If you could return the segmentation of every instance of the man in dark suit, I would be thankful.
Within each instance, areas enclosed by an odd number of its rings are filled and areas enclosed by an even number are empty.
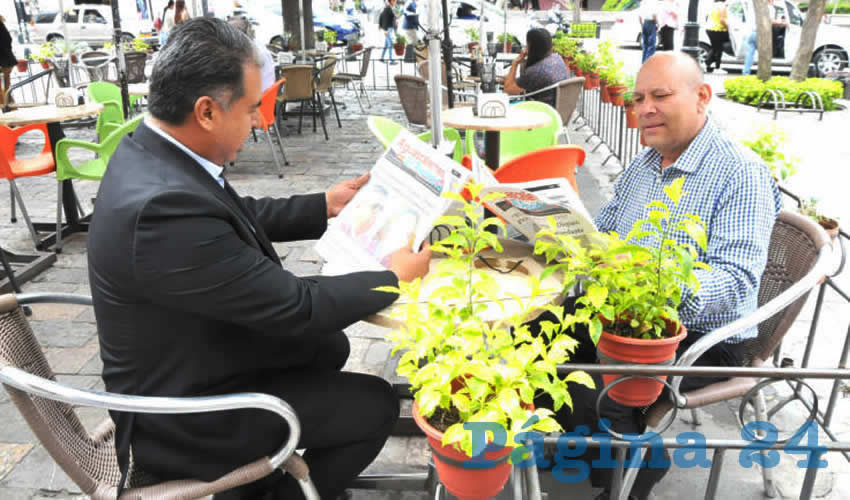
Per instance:
[[[271,242],[318,238],[326,229],[327,219],[336,215],[367,180],[366,176],[339,185],[324,193],[282,199],[239,197],[221,175],[223,165],[233,161],[253,126],[258,126],[261,64],[250,40],[221,20],[200,16],[176,27],[153,67],[149,99],[150,116],[118,148],[101,183],[88,241],[89,270],[107,391],[148,396],[197,396],[249,391],[276,395],[293,406],[302,424],[301,447],[322,498],[333,498],[376,457],[398,417],[398,402],[389,384],[377,377],[340,371],[349,355],[349,343],[341,329],[389,305],[396,297],[372,289],[425,275],[431,252],[400,249],[392,255],[389,271],[356,273],[338,277],[296,277],[282,268]],[[279,448],[289,431],[278,417],[259,409],[178,416],[114,413],[119,461],[126,465],[131,444],[135,463],[162,479],[189,478],[211,480]],[[276,473],[270,479],[230,495],[246,497],[301,498],[293,478]]]

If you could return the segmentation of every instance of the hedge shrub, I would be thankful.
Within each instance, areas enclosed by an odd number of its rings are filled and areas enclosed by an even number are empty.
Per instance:
[[[835,13],[838,14],[846,14],[850,13],[850,2],[843,1],[838,3],[838,7]],[[833,13],[834,3],[827,3],[825,10],[825,13],[829,15]],[[808,7],[808,2],[800,2],[798,5],[801,11],[805,11]]]
[[[776,76],[765,82],[760,81],[754,74],[726,79],[724,83],[727,98],[734,101],[754,106],[758,105],[758,100],[764,91],[769,89],[782,91],[787,103],[793,103],[802,92],[813,91],[821,97],[825,110],[834,110],[838,107],[833,103],[834,99],[842,97],[843,89],[841,82],[818,78],[809,78],[801,82],[797,82],[783,76]],[[807,98],[803,103],[808,107],[812,106]]]
[[[630,9],[635,4],[637,0],[606,0],[603,5],[602,8],[603,11],[620,11]]]

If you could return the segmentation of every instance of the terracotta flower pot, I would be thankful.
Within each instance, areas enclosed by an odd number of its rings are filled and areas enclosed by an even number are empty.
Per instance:
[[[600,79],[600,98],[603,103],[611,103],[610,94],[609,96],[607,82],[604,80]]]
[[[70,58],[71,62],[76,64],[78,62],[78,58],[76,54],[70,54]]]
[[[836,239],[839,233],[839,224],[836,220],[832,219],[826,219],[818,221],[833,241]]]
[[[635,104],[631,101],[624,104],[625,108],[626,120],[626,124],[627,128],[638,128],[638,124],[637,115],[635,109]]]
[[[591,72],[589,75],[590,85],[590,89],[595,89],[599,87],[599,74],[595,72]]]
[[[467,44],[468,50],[471,53],[473,53],[475,48],[478,46],[478,42],[471,42]]]
[[[49,69],[50,69],[50,63],[47,61],[43,61],[40,63],[42,68],[46,70]]]
[[[396,44],[393,46],[395,54],[400,57],[404,55],[405,48],[405,44]]]
[[[459,467],[446,461],[457,462],[470,461],[470,457],[450,446],[446,447],[442,446],[443,433],[432,426],[420,415],[418,403],[414,402],[412,412],[415,422],[426,435],[429,445],[432,449],[435,466],[441,482],[451,494],[462,500],[483,500],[491,498],[502,490],[508,479],[512,467],[508,460],[513,448],[505,447],[493,452],[485,451],[485,459],[497,462],[495,466],[485,469]]]
[[[680,324],[674,337],[659,339],[639,339],[622,337],[603,331],[597,346],[597,351],[601,364],[655,364],[668,362],[674,359],[677,348],[682,339],[686,337],[687,332],[684,325]],[[635,407],[647,406],[654,403],[663,390],[663,384],[655,380],[646,378],[632,378],[612,388],[608,393],[610,398],[626,406]],[[621,376],[603,374],[603,380],[606,386],[617,380]],[[666,376],[660,378],[666,380]]]
[[[512,45],[511,43],[507,43],[504,49],[506,53],[511,53],[512,51]]]
[[[351,45],[351,49],[352,53],[357,52],[358,52],[363,49],[363,44],[357,43]]]
[[[21,59],[17,60],[17,68],[19,72],[26,72],[28,68],[28,61],[24,59]]]
[[[628,87],[624,85],[616,85],[612,86],[608,86],[607,90],[609,97],[611,103],[617,106],[623,106],[624,104],[623,94],[628,90]]]

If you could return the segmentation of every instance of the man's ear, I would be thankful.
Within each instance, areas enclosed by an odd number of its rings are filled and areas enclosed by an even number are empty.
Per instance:
[[[220,110],[216,102],[210,96],[202,96],[195,102],[194,111],[194,117],[201,128],[209,132],[214,129],[214,123]]]
[[[697,89],[698,103],[698,111],[703,114],[707,109],[709,103],[712,97],[712,90],[709,84],[705,83],[701,83]]]

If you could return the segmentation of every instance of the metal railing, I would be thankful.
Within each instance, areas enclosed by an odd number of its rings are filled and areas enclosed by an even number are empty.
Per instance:
[[[590,89],[585,88],[581,92],[577,109],[578,113],[573,123],[578,125],[576,131],[587,128],[591,134],[584,140],[586,144],[598,139],[591,152],[595,152],[603,145],[609,152],[601,165],[607,164],[612,159],[616,159],[624,169],[641,149],[639,129],[626,127],[626,108],[602,101],[600,88]]]

